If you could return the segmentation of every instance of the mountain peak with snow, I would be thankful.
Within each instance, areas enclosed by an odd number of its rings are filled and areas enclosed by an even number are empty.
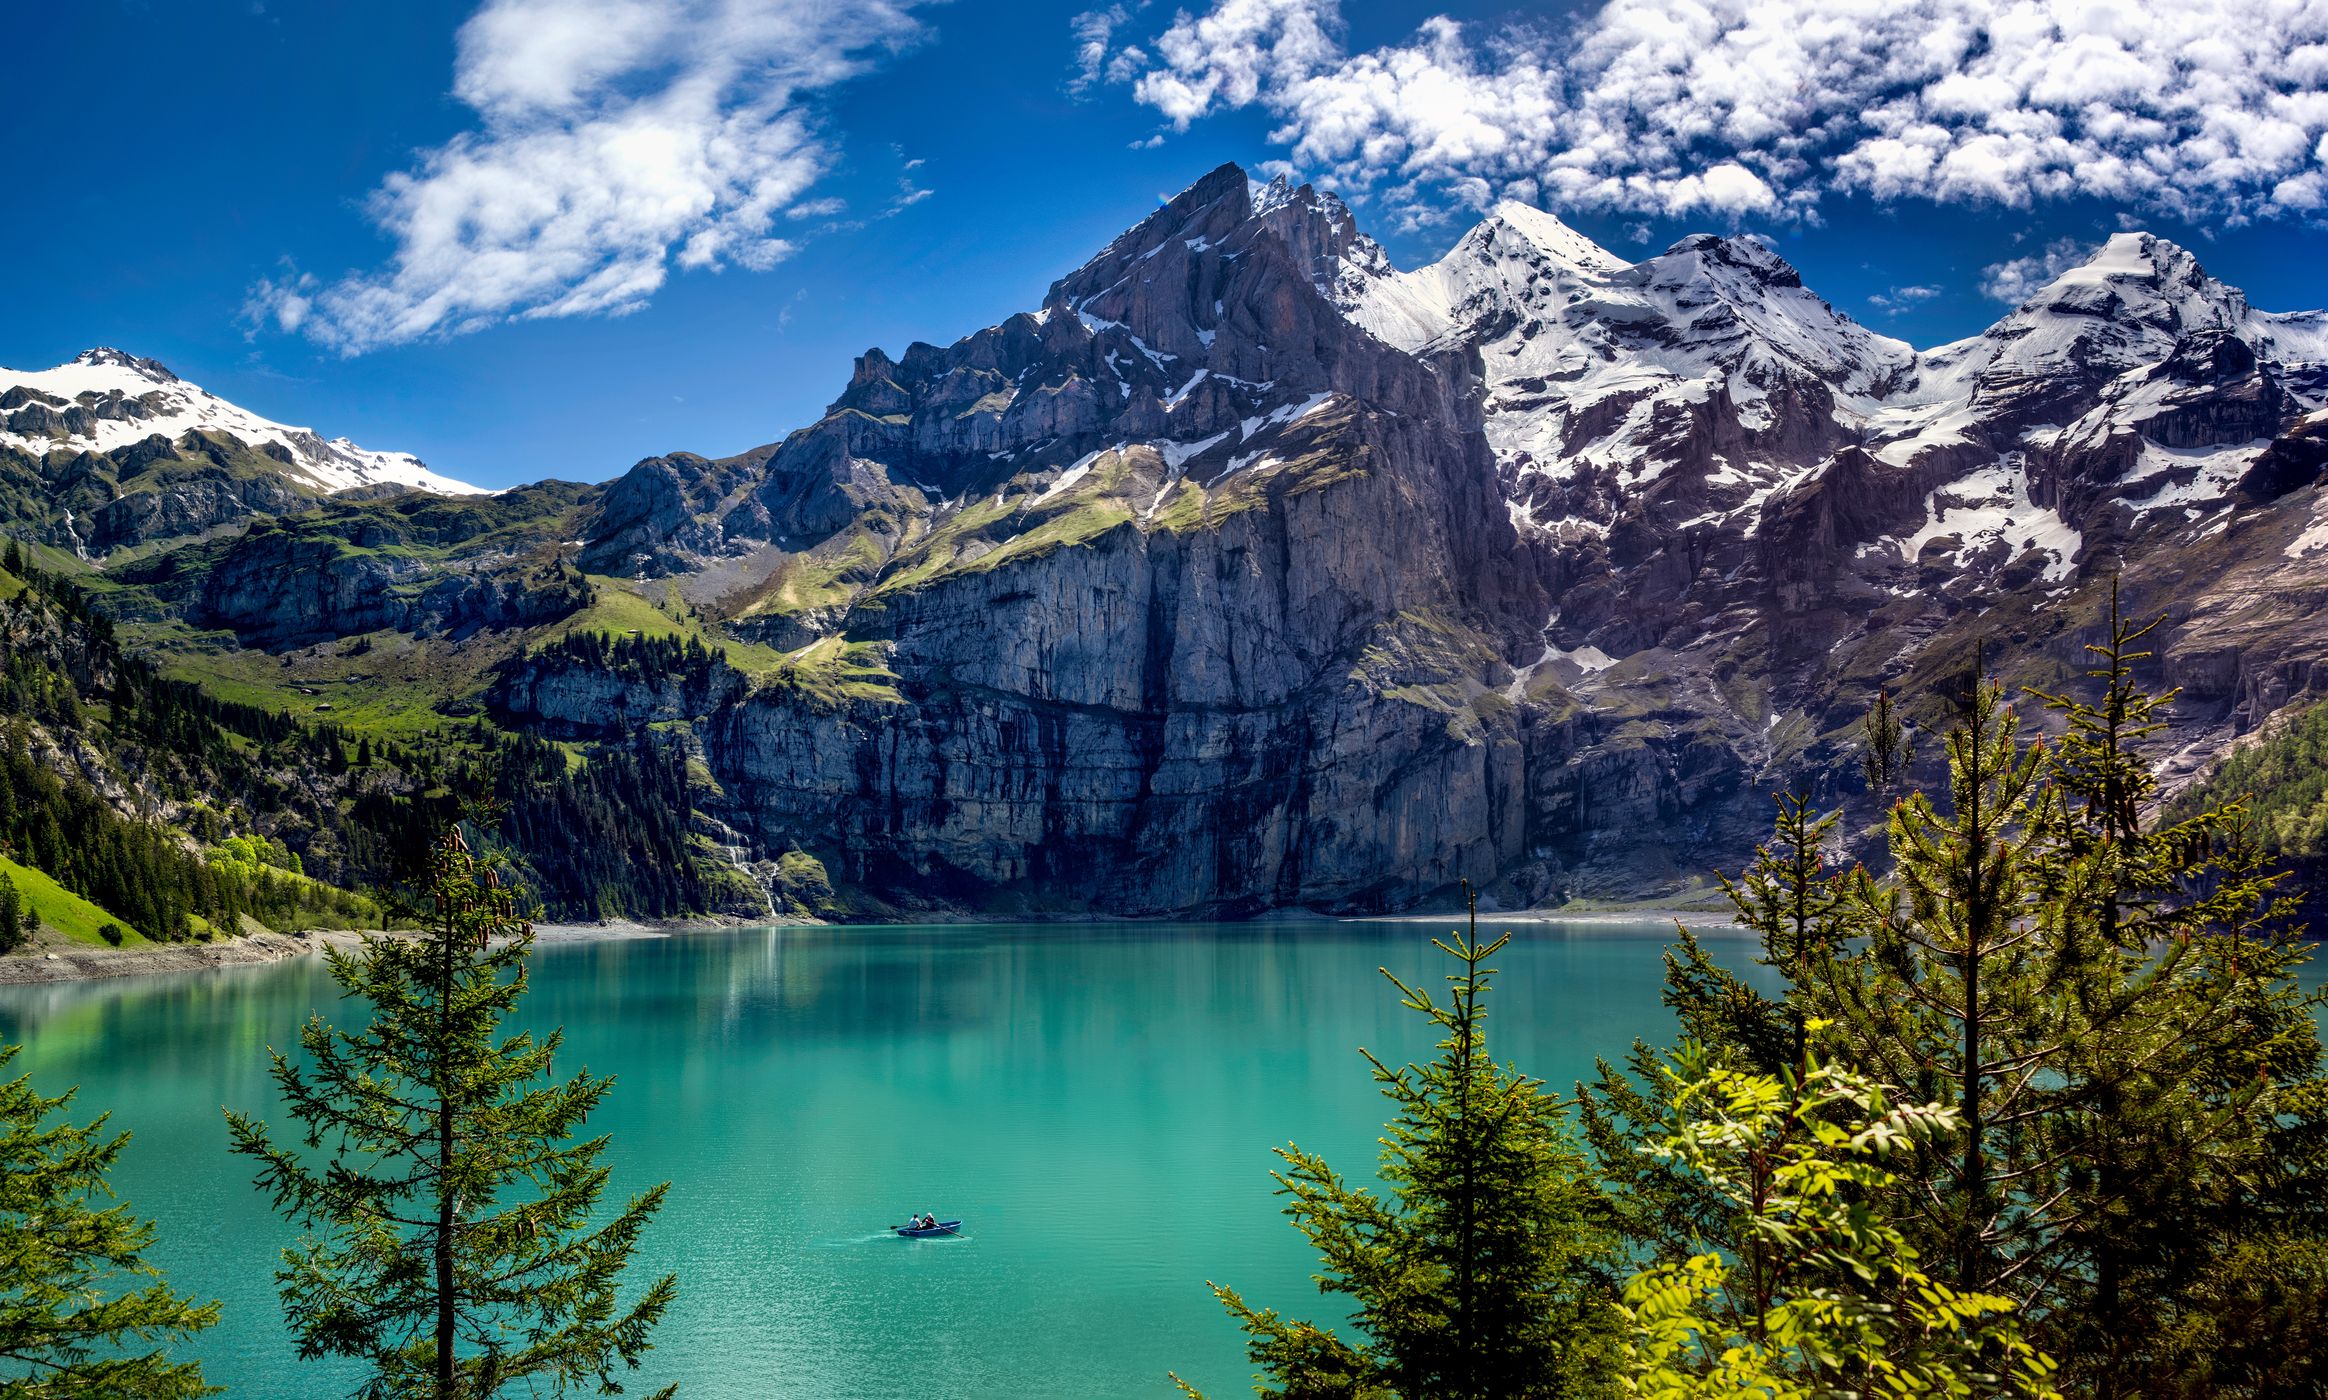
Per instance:
[[[2081,263],[2062,271],[2033,295],[2020,310],[2141,321],[2169,331],[2233,327],[2245,319],[2250,309],[2243,293],[2209,276],[2194,254],[2174,242],[2141,231],[2114,234]]]
[[[116,368],[128,370],[155,383],[168,384],[179,382],[177,376],[159,361],[134,355],[116,348],[99,346],[84,350],[77,355],[68,364],[90,368]]]
[[[1554,260],[1585,274],[1609,275],[1621,270],[1629,264],[1561,220],[1557,215],[1512,199],[1498,203],[1480,227],[1484,230],[1498,226],[1511,231]]]
[[[1796,288],[1803,286],[1800,274],[1767,240],[1751,235],[1695,234],[1676,242],[1656,262],[1684,263],[1693,260],[1707,267],[1742,273],[1765,287]]]
[[[21,371],[0,367],[0,448],[13,448],[39,458],[57,452],[113,453],[157,437],[176,444],[188,434],[220,433],[281,462],[289,483],[320,494],[384,488],[451,494],[480,494],[483,489],[433,472],[412,454],[369,450],[342,437],[326,440],[312,430],[266,419],[180,378],[160,362],[111,347],[95,347],[49,370]]]

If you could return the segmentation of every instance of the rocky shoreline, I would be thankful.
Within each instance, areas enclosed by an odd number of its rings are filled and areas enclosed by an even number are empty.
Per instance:
[[[292,934],[263,932],[207,943],[151,945],[137,948],[100,948],[57,940],[44,941],[0,958],[0,986],[106,979],[266,965],[319,952],[326,946],[356,948],[368,933],[354,930],[321,930]],[[549,944],[667,936],[671,933],[717,926],[700,921],[653,925],[622,921],[599,924],[537,924],[537,941]]]
[[[351,931],[327,931],[299,935],[265,932],[207,943],[154,945],[136,948],[101,948],[58,940],[44,941],[0,958],[0,985],[23,985],[205,970],[223,967],[264,965],[319,951],[328,941],[351,947],[361,936]]]

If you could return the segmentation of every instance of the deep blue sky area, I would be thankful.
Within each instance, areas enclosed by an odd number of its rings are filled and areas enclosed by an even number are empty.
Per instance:
[[[851,357],[868,347],[948,340],[1038,304],[1043,289],[1168,195],[1220,162],[1284,159],[1278,117],[1252,104],[1208,114],[1177,133],[1122,82],[1071,93],[1078,2],[966,0],[914,12],[920,32],[858,77],[800,98],[831,166],[804,198],[846,200],[838,215],[773,221],[797,250],[770,268],[678,269],[632,313],[507,320],[343,353],[245,312],[254,286],[302,270],[326,283],[386,267],[396,246],[367,209],[381,182],[481,123],[454,95],[457,32],[477,4],[411,0],[395,5],[86,0],[11,13],[11,80],[0,88],[0,127],[14,160],[0,255],[14,275],[0,334],[0,365],[40,369],[100,343],[147,355],[257,413],[419,455],[439,471],[494,487],[547,476],[599,481],[655,451],[737,452],[811,421],[846,381]],[[1925,346],[1977,332],[2006,308],[1980,292],[1984,268],[2070,238],[2090,243],[2130,222],[2181,241],[2261,307],[2292,311],[2328,303],[2328,237],[2298,214],[2267,214],[2239,228],[2204,227],[2090,200],[2040,200],[2025,208],[1834,195],[1814,221],[1555,211],[1618,253],[1638,258],[1700,228],[1766,232],[1818,292],[1871,326]],[[1562,21],[1560,9],[1383,3],[1343,6],[1349,50],[1400,42],[1435,13],[1483,26]],[[1350,190],[1361,220],[1405,267],[1437,257],[1477,216],[1451,204],[1444,223],[1399,231],[1376,192]],[[1163,4],[1130,9],[1127,29],[1149,37],[1173,18]],[[1895,313],[1869,300],[1902,286],[1943,288]]]

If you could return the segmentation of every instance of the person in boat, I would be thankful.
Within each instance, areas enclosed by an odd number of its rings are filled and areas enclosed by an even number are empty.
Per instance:
[[[934,1214],[924,1214],[917,1223],[919,1228],[926,1229],[934,1229],[938,1223]]]

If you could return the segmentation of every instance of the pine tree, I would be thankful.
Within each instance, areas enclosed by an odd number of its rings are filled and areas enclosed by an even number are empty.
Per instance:
[[[1955,1108],[1962,1126],[1950,1149],[1921,1148],[1884,1200],[1908,1238],[1956,1289],[2009,1295],[2023,1304],[2033,1338],[2060,1359],[2068,1388],[2097,1395],[2304,1394],[2321,1384],[2323,1310],[2303,1308],[2328,1296],[2328,1092],[2313,1009],[2291,977],[2305,950],[2283,919],[2235,808],[2162,822],[2138,743],[2156,730],[2168,697],[2146,695],[2133,677],[2142,632],[2114,618],[2096,667],[2097,701],[2046,697],[2068,720],[2060,742],[2024,745],[1997,685],[1977,683],[1949,747],[1947,807],[1913,793],[1891,812],[1892,872],[1832,874],[1790,854],[1804,845],[1802,815],[1783,809],[1777,838],[1731,897],[1788,988],[1767,998],[1690,947],[1671,962],[1667,999],[1723,1066],[1774,1073],[1803,1018],[1828,1019],[1851,1068]],[[1700,1239],[1734,1255],[1746,1245],[1739,1213],[1638,1161],[1670,1104],[1644,1046],[1625,1075],[1606,1065],[1584,1111],[1587,1137],[1604,1168],[1636,1198],[1620,1215],[1635,1247],[1670,1259]],[[1787,916],[1803,908],[1826,911],[1823,925]]]
[[[22,896],[12,879],[4,873],[0,873],[0,954],[13,952],[27,941],[33,930]]]
[[[1958,1288],[1979,1291],[1995,1284],[2024,1212],[2000,1209],[1998,1139],[2015,1133],[2042,1096],[2034,1064],[2063,1031],[2059,1009],[2037,992],[2045,980],[2051,910],[2040,907],[2025,834],[2045,773],[2042,748],[2018,745],[2018,721],[1998,685],[1982,680],[1975,683],[1966,719],[1946,740],[1950,804],[1945,814],[1919,791],[1895,807],[1888,825],[1895,872],[1890,883],[1860,882],[1869,948],[1860,959],[1826,959],[1816,967],[1781,957],[1791,973],[1815,979],[1811,999],[1833,1005],[1855,1064],[1922,1097],[1949,1096],[1960,1117],[1961,1155],[1947,1178],[1951,1189],[1927,1199],[1921,1207],[1932,1240],[1945,1240],[1945,1258]]]
[[[616,1296],[640,1234],[669,1189],[660,1184],[606,1216],[597,1209],[611,1173],[601,1162],[607,1138],[573,1139],[613,1081],[585,1073],[543,1085],[563,1036],[502,1035],[502,1024],[524,993],[532,934],[510,891],[454,830],[437,843],[428,862],[426,927],[420,937],[369,939],[359,954],[329,953],[333,979],[372,1009],[366,1027],[348,1032],[314,1016],[301,1033],[305,1067],[275,1054],[274,1076],[308,1147],[331,1143],[330,1162],[318,1169],[272,1138],[263,1124],[229,1113],[235,1149],[259,1161],[258,1183],[288,1217],[319,1233],[286,1253],[277,1281],[302,1357],[354,1356],[372,1367],[364,1400],[481,1400],[501,1394],[621,1393],[615,1367],[635,1370],[677,1286],[667,1275],[626,1306]]]
[[[2061,907],[2059,976],[2074,1011],[2065,1053],[2054,1061],[2053,1152],[2031,1154],[2063,1193],[2058,1250],[2071,1260],[2080,1377],[2100,1396],[2223,1393],[2241,1384],[2225,1356],[2328,1354],[2328,1308],[2283,1315],[2228,1300],[2254,1283],[2259,1264],[2279,1298],[2328,1302],[2328,1092],[2311,1000],[2295,992],[2292,973],[2310,951],[2289,919],[2239,804],[2204,806],[2173,819],[2161,816],[2157,778],[2137,746],[2163,730],[2173,693],[2149,694],[2135,676],[2156,621],[2138,627],[2123,619],[2114,580],[2106,636],[2092,652],[2099,698],[2040,697],[2067,720],[2051,764],[2055,793],[2034,828]],[[2310,1363],[2310,1384],[2328,1384],[2328,1358]]]
[[[1664,1071],[1670,1115],[1647,1154],[1702,1182],[1745,1221],[1746,1258],[1703,1252],[1654,1264],[1626,1282],[1624,1310],[1631,1330],[1621,1348],[1624,1392],[1651,1400],[1745,1400],[1749,1397],[2010,1396],[2060,1400],[2049,1382],[2055,1365],[2023,1338],[2010,1299],[1961,1292],[1927,1275],[1908,1236],[1865,1199],[1886,1195],[1899,1183],[1889,1166],[1918,1145],[1946,1139],[1957,1127],[1954,1111],[1939,1104],[1896,1103],[1883,1087],[1804,1050],[1798,1067],[1774,1076],[1723,1068],[1699,1046],[1687,1046]]]
[[[1897,715],[1887,688],[1879,688],[1876,699],[1862,722],[1863,741],[1862,770],[1871,791],[1887,794],[1905,773],[1912,756],[1912,746],[1905,727]]]
[[[0,1085],[0,1400],[76,1400],[80,1397],[163,1400],[217,1393],[203,1383],[198,1363],[173,1361],[154,1344],[182,1341],[216,1322],[217,1304],[196,1305],[172,1292],[142,1257],[155,1231],[121,1205],[93,1209],[93,1199],[109,1195],[105,1180],[129,1135],[105,1138],[103,1116],[83,1126],[49,1121],[73,1096],[42,1097],[22,1076]],[[16,1057],[18,1048],[0,1046],[0,1069]]]
[[[1363,1050],[1383,1093],[1399,1110],[1387,1130],[1380,1169],[1390,1199],[1350,1185],[1321,1158],[1291,1145],[1278,1151],[1286,1166],[1275,1174],[1292,1220],[1317,1249],[1326,1267],[1319,1288],[1351,1297],[1360,1341],[1250,1305],[1232,1289],[1215,1285],[1216,1294],[1249,1334],[1249,1356],[1266,1374],[1265,1396],[1310,1399],[1404,1396],[1449,1400],[1513,1400],[1592,1393],[1606,1381],[1616,1318],[1611,1304],[1613,1244],[1604,1202],[1564,1124],[1564,1105],[1536,1081],[1492,1061],[1484,1035],[1490,959],[1510,940],[1478,941],[1475,905],[1467,931],[1433,943],[1460,964],[1446,1004],[1386,972],[1406,1005],[1443,1032],[1434,1061],[1393,1068]]]

